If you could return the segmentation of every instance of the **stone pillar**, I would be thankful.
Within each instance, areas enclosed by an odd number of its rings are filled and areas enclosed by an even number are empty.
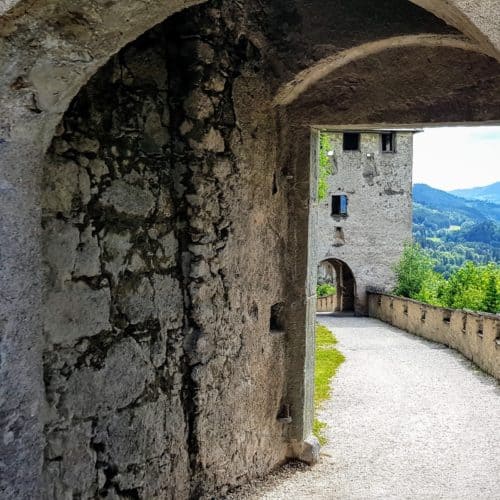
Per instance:
[[[42,462],[42,425],[41,418],[43,391],[42,360],[42,330],[40,316],[41,290],[40,283],[40,159],[42,155],[43,140],[36,141],[37,134],[32,125],[19,131],[13,128],[0,130],[0,381],[0,458],[0,490],[3,499],[36,499],[40,491],[40,477]],[[34,123],[36,118],[29,117]]]
[[[319,132],[302,128],[290,131],[289,144],[295,168],[293,182],[295,187],[290,194],[290,236],[289,253],[288,314],[289,321],[287,330],[288,342],[287,400],[290,404],[292,420],[290,431],[291,448],[293,456],[310,463],[316,462],[318,458],[319,444],[312,434],[314,414],[314,387],[316,286],[317,261],[315,240],[316,236],[316,226],[317,168],[319,149]]]

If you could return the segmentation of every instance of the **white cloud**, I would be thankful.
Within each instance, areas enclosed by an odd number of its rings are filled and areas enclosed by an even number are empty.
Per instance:
[[[422,133],[416,134],[414,140],[414,158],[413,183],[425,183],[439,189],[448,190],[488,185],[500,180],[500,127],[496,126],[481,127],[454,127],[432,128],[425,129]]]

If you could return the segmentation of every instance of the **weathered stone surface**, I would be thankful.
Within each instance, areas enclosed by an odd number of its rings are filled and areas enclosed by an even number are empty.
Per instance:
[[[148,190],[132,184],[122,179],[113,181],[112,185],[102,194],[101,201],[104,207],[111,208],[120,213],[131,216],[138,217],[146,217],[154,206],[154,195]]]
[[[44,177],[44,186],[42,202],[43,209],[48,213],[61,213],[67,216],[71,215],[72,210],[76,209],[80,201],[88,200],[89,194],[89,183],[87,173],[83,171],[73,162],[51,163],[46,166]]]
[[[117,305],[120,310],[127,318],[130,324],[141,323],[151,318],[155,311],[154,302],[154,290],[148,278],[144,277],[137,282],[129,282],[117,298]]]
[[[47,279],[56,286],[60,286],[66,281],[70,281],[77,257],[77,248],[79,244],[80,234],[78,229],[70,223],[57,219],[51,219],[45,223],[43,231],[44,236],[43,241],[44,263],[47,269],[48,274]]]
[[[133,339],[125,339],[112,345],[106,355],[102,369],[86,368],[77,369],[68,379],[67,388],[61,404],[61,409],[69,415],[81,418],[88,418],[100,412],[108,412],[123,408],[129,405],[139,397],[153,380],[153,371],[151,366],[140,346]]]
[[[100,257],[100,248],[98,242],[97,237],[93,235],[94,230],[92,226],[87,226],[80,236],[80,242],[77,248],[75,264],[73,273],[75,277],[83,277],[81,276],[94,277],[101,274]]]
[[[154,303],[158,317],[162,326],[169,329],[174,329],[182,326],[183,297],[179,282],[170,276],[158,275],[154,275],[152,279],[154,290]]]
[[[225,148],[224,140],[220,132],[214,128],[210,128],[210,130],[198,141],[194,139],[190,139],[190,145],[194,150],[199,151],[223,152]]]
[[[103,331],[110,330],[111,326],[109,321],[110,307],[110,291],[106,288],[94,290],[82,282],[73,283],[69,282],[62,288],[49,291],[45,300],[44,317],[44,330],[50,342],[56,344],[73,345],[79,338],[90,337],[97,335]]]
[[[195,89],[189,96],[184,103],[184,108],[188,117],[199,120],[203,120],[206,119],[212,115],[214,111],[214,107],[210,98],[210,97],[199,89]]]
[[[162,149],[168,142],[168,135],[166,130],[162,124],[160,115],[155,111],[150,111],[146,117],[144,128],[144,137],[141,143],[142,148],[145,153],[161,153]]]
[[[61,441],[55,445],[60,449],[54,449],[55,455],[53,458],[61,458],[60,466],[62,482],[68,491],[72,491],[73,494],[84,493],[93,486],[97,474],[96,469],[96,452],[91,448],[92,424],[88,422],[76,426],[68,432],[62,432],[58,435],[53,435],[49,437],[49,445],[55,441]]]
[[[122,271],[127,267],[128,257],[132,247],[131,236],[130,232],[126,231],[121,233],[109,232],[102,238],[103,251],[104,255],[103,259],[105,269],[113,275],[114,280],[117,280],[120,273]]]

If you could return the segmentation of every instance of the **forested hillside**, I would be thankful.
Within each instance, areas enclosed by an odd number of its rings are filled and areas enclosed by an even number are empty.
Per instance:
[[[486,264],[490,262],[500,263],[500,205],[488,201],[467,199],[436,189],[424,184],[416,184],[413,189],[414,212],[413,217],[414,240],[427,250],[437,263],[434,269],[447,277],[467,260],[472,261],[478,264]]]

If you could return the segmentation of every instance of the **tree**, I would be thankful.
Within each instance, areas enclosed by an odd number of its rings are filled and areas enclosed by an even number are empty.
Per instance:
[[[422,302],[437,306],[443,306],[442,298],[441,297],[444,289],[447,283],[445,278],[439,273],[432,270],[426,277],[421,286],[420,290],[413,298]]]
[[[443,304],[447,307],[461,309],[468,309],[478,311],[492,312],[494,313],[499,312],[499,294],[498,287],[500,271],[500,267],[495,263],[491,263],[487,265],[478,265],[469,261],[451,275],[442,293]]]
[[[434,273],[433,269],[434,261],[420,245],[416,243],[409,243],[404,246],[402,257],[395,268],[397,283],[394,294],[416,299],[422,290],[425,282],[433,277]]]
[[[484,312],[496,313],[500,311],[500,294],[498,289],[499,283],[498,274],[493,267],[494,266],[490,266],[490,271],[488,275],[483,308]]]

